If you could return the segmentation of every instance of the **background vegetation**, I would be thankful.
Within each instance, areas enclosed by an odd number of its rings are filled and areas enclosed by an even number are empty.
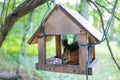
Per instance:
[[[28,40],[38,27],[40,24],[45,12],[47,9],[48,8],[46,4],[42,4],[44,5],[38,7],[34,10],[26,15],[22,17],[16,22],[11,30],[7,36],[5,40],[0,49],[0,70],[10,70],[15,71],[19,69],[20,72],[19,73],[24,79],[25,80],[69,80],[85,80],[85,75],[79,75],[71,74],[59,73],[40,71],[36,70],[35,65],[38,61],[38,55],[37,44],[33,45],[28,45],[27,42]],[[120,78],[120,71],[118,70],[111,57],[107,47],[106,42],[104,42],[101,44],[96,46],[96,58],[99,58],[97,65],[96,65],[92,76],[89,76],[90,80],[119,80]],[[100,31],[102,32],[100,19],[97,10],[93,5],[89,6],[87,2],[85,0],[81,0],[81,1],[76,0],[76,4],[72,4],[68,2],[61,4],[73,9],[74,9],[81,13],[81,15],[82,15]],[[114,54],[115,58],[117,61],[120,66],[120,63],[120,17],[120,1],[118,1],[117,7],[114,15],[114,19],[113,20],[108,34],[108,38]],[[21,4],[25,0],[16,0],[16,2],[14,3],[15,0],[11,0],[10,4],[9,1],[10,0],[6,0],[6,3],[4,2],[5,0],[0,0],[0,12],[2,16],[0,17],[0,21],[1,25],[4,23],[5,18],[9,13],[13,11],[14,8]],[[102,11],[103,16],[105,25],[106,26],[107,21],[109,17],[109,11],[112,12],[111,11],[114,4],[115,0],[93,0],[96,1],[98,3],[102,5],[110,11],[105,10],[105,9],[99,6],[101,11]],[[50,56],[54,54],[51,51],[53,48],[54,47],[52,43],[55,40],[51,40],[53,41],[46,43],[50,46],[47,47],[47,52],[49,57]],[[2,14],[2,10],[4,3],[5,5],[4,10],[4,14]],[[53,7],[52,5],[51,9]],[[1,29],[2,26],[0,26]],[[9,3],[9,7],[8,5]],[[84,15],[85,13],[85,17]]]

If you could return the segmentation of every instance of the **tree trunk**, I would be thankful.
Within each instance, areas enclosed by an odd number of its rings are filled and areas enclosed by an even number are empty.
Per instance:
[[[6,18],[3,26],[1,27],[0,32],[0,46],[1,48],[2,44],[6,37],[8,33],[11,29],[16,21],[22,17],[23,16],[30,12],[37,7],[43,4],[44,2],[45,4],[45,0],[25,0],[25,1],[13,10]]]
[[[89,6],[87,2],[87,0],[81,0],[81,1],[78,11],[87,21],[88,19],[89,14],[88,16],[88,10]]]

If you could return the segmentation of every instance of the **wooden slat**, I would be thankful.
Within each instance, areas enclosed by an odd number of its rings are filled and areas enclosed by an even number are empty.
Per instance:
[[[95,59],[95,46],[92,46],[91,49],[91,61]],[[89,41],[90,43],[94,43],[95,41],[95,39],[93,37],[89,36]]]
[[[45,70],[48,71],[58,72],[67,73],[80,74],[79,71],[79,66],[71,65],[50,65],[46,64],[45,66]]]
[[[59,58],[61,58],[61,36],[59,35],[54,36],[56,37],[56,56]]]
[[[43,69],[39,68],[38,63],[36,63],[36,66],[37,70],[51,71],[54,72],[66,73],[75,74],[80,74],[85,75],[85,72],[84,74],[80,72],[82,71],[79,71],[79,65],[57,65],[53,64],[55,65],[51,64],[45,64],[45,69]],[[94,60],[92,64],[88,67],[88,75],[92,75],[93,73],[92,72],[94,65],[96,62],[96,60]]]
[[[86,73],[86,69],[87,55],[87,46],[80,46],[79,49],[79,62],[80,68],[79,66],[80,73],[85,74]],[[87,40],[86,36],[87,38],[86,34],[79,34],[81,35],[77,35],[78,39],[78,42],[82,44],[87,44]]]
[[[45,65],[46,61],[46,47],[45,38],[44,37],[42,38],[38,38],[38,56],[39,68],[44,70]]]

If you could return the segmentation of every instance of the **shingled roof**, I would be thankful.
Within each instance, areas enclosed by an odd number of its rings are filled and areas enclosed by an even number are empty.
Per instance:
[[[72,10],[57,4],[46,18],[43,23],[43,25],[45,29],[45,33],[49,35],[55,35],[70,34],[78,34],[82,31],[83,31],[88,34],[88,35],[93,37],[96,41],[100,41],[102,38],[102,34],[94,27],[84,18],[77,12],[78,11]],[[40,36],[42,32],[41,31],[41,24],[39,27],[29,40],[28,43],[31,44],[37,43],[37,37],[39,34]]]

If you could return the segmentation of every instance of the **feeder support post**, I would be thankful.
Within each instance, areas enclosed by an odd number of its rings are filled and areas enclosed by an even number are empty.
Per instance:
[[[85,74],[86,73],[86,69],[87,57],[87,52],[88,54],[87,50],[87,46],[79,46],[79,66],[80,72],[81,74]],[[78,39],[78,42],[81,44],[87,44],[87,37],[86,33],[82,34],[77,35]]]
[[[45,37],[41,37],[43,38],[38,38],[38,60],[39,58],[38,62],[39,62],[37,66],[38,68],[39,69],[44,70],[46,61],[46,46]]]
[[[61,58],[61,36],[59,35],[57,35],[55,36],[56,40],[56,56],[59,58]]]

